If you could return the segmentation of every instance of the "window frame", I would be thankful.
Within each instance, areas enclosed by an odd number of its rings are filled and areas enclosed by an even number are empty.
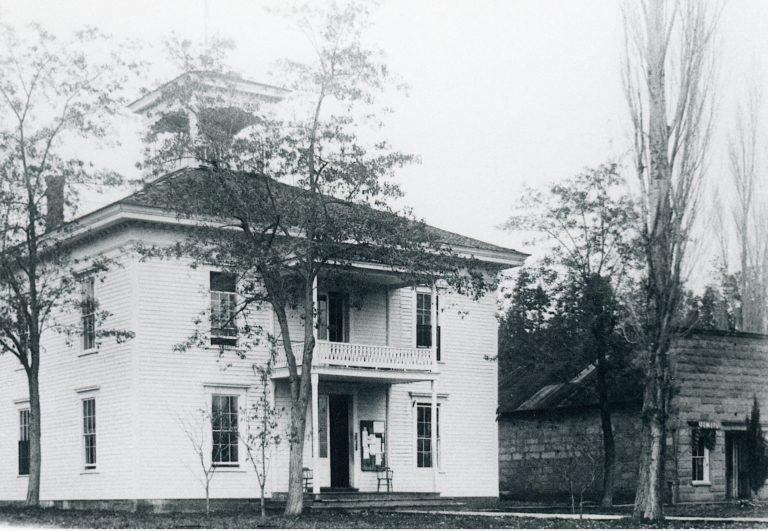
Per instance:
[[[22,477],[29,476],[29,471],[30,451],[29,447],[30,433],[30,407],[19,408],[19,425],[18,458],[18,476]],[[26,443],[26,457],[22,459],[22,451],[23,443]],[[26,461],[26,472],[23,471],[22,463]]]
[[[87,275],[80,278],[81,292],[81,306],[80,321],[82,337],[80,348],[82,354],[94,353],[98,351],[96,317],[96,302],[97,298],[96,289],[96,281],[94,275]]]
[[[236,322],[237,300],[237,278],[235,274],[223,271],[216,271],[210,270],[208,281],[210,321],[210,345],[213,347],[233,347],[237,346],[239,335],[239,329]],[[223,328],[218,328],[214,327],[214,315],[221,313],[224,299],[231,307],[232,319],[228,326]],[[229,275],[233,277],[234,291],[225,291],[213,289],[214,284],[213,279],[214,275]],[[225,333],[229,331],[233,331],[230,336]]]
[[[211,425],[211,465],[217,468],[235,468],[240,466],[240,457],[242,453],[239,448],[240,444],[239,430],[240,426],[239,411],[239,403],[240,395],[236,393],[216,392],[211,393],[211,409],[210,413]],[[226,414],[231,421],[234,417],[234,430],[231,425],[226,429],[222,428],[220,424],[217,430],[217,426],[215,409],[214,405],[217,399],[223,398],[229,402],[234,401],[234,411],[230,405]],[[221,443],[217,443],[216,433],[227,434],[227,446],[229,449],[228,454],[231,459],[232,453],[232,448],[234,448],[235,459],[224,461],[215,459],[216,451],[217,446],[222,447]],[[234,442],[231,440],[234,433]],[[220,450],[219,457],[223,454]]]
[[[710,452],[704,443],[704,437],[700,436],[697,438],[696,453],[694,453],[694,449],[692,445],[691,450],[691,483],[694,485],[711,485],[710,468]],[[701,460],[701,469],[702,475],[701,479],[696,479],[698,469],[697,462]],[[691,429],[693,431],[703,431],[711,428],[704,428],[696,427]]]
[[[82,420],[83,466],[86,471],[92,471],[96,470],[98,464],[97,455],[97,450],[98,446],[97,441],[97,420],[96,397],[91,396],[81,398],[82,410]],[[88,403],[92,403],[92,409],[89,416]],[[90,448],[92,451],[92,455],[88,453]],[[90,417],[91,423],[88,422]]]
[[[415,304],[415,344],[416,348],[430,349],[433,347],[432,342],[432,335],[434,323],[432,323],[432,304],[434,303],[431,290],[425,290],[417,289],[416,293]],[[419,338],[420,327],[428,327],[429,332],[428,337],[428,344],[420,344],[420,336]],[[419,300],[425,297],[429,297],[429,305],[426,309],[420,306]],[[420,318],[429,322],[426,324],[420,322]]]
[[[430,441],[431,447],[431,437],[427,438],[419,437],[419,428],[420,424],[426,424],[419,422],[419,409],[425,409],[431,413],[432,402],[417,402],[414,402],[414,440],[415,444],[414,461],[415,468],[418,470],[433,470],[434,456],[430,449],[430,466],[425,466],[419,463],[419,454],[424,452],[420,452],[419,447],[419,439]],[[436,450],[437,466],[438,471],[443,471],[443,461],[441,458],[441,429],[440,431],[441,408],[442,404],[438,401],[437,408],[437,446]]]

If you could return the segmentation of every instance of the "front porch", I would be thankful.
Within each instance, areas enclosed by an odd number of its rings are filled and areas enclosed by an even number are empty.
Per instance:
[[[418,491],[424,493],[438,493],[438,471],[417,463],[417,444],[422,457],[438,447],[437,433],[427,434],[423,421],[417,443],[415,401],[400,401],[396,406],[397,430],[392,430],[392,387],[411,384],[420,391],[419,414],[422,419],[437,419],[437,386],[440,330],[437,286],[406,286],[397,273],[365,270],[331,273],[316,280],[313,289],[316,312],[312,323],[305,323],[299,310],[290,315],[288,326],[292,338],[302,338],[306,326],[312,326],[315,343],[311,366],[311,399],[308,407],[304,462],[312,478],[311,494],[318,496],[326,488],[353,489],[365,494],[377,491],[376,473],[383,469],[393,469],[393,491]],[[278,346],[271,377],[276,387],[286,389],[290,373],[285,349]],[[292,340],[297,375],[304,371],[301,357],[303,342]],[[397,463],[392,460],[393,447],[397,447]]]
[[[324,499],[332,497],[338,501],[345,496],[351,496],[357,503],[369,494],[400,495],[414,491],[422,495],[439,496],[439,472],[432,449],[439,453],[438,430],[424,429],[424,423],[431,423],[432,418],[439,418],[436,407],[430,407],[438,402],[437,387],[433,373],[425,373],[419,378],[410,373],[405,381],[403,373],[363,369],[364,375],[340,374],[340,368],[316,368],[311,375],[312,394],[308,410],[304,457],[308,494]],[[275,383],[277,395],[283,404],[288,404],[288,387],[286,379],[276,379]],[[417,409],[420,423],[417,429]],[[385,480],[388,472],[392,481]],[[417,463],[417,453],[422,458]],[[424,454],[430,454],[425,461]]]

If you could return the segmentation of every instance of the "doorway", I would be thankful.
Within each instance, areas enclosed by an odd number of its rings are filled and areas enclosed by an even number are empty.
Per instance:
[[[349,338],[349,305],[347,296],[343,293],[339,292],[327,292],[318,295],[318,339],[334,342],[348,342]]]
[[[749,481],[746,469],[745,448],[745,440],[746,432],[742,431],[725,431],[726,480],[726,497],[733,499],[738,499],[749,498]]]
[[[349,397],[345,395],[329,395],[329,402],[330,476],[330,487],[342,489],[350,487],[349,444]]]

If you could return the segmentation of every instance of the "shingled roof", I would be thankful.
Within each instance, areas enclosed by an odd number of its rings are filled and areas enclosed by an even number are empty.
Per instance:
[[[205,167],[186,168],[172,172],[146,185],[140,190],[120,200],[116,204],[141,206],[145,207],[166,208],[168,204],[164,201],[163,188],[168,186],[172,179],[175,183],[180,179],[205,179],[211,170]],[[509,248],[493,244],[428,225],[429,230],[447,245],[477,250],[516,256],[521,261],[527,258],[528,254]],[[255,178],[268,179],[272,186],[288,194],[308,193],[300,188],[262,176],[237,172],[238,176],[250,175]],[[364,208],[370,208],[372,215],[383,215],[387,216],[391,214],[368,207]],[[360,206],[349,203],[349,206],[355,208]]]

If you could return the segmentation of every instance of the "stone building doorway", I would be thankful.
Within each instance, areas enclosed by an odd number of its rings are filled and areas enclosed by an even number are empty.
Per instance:
[[[726,482],[726,497],[732,499],[738,499],[749,498],[749,481],[746,469],[745,449],[745,431],[725,431]]]

